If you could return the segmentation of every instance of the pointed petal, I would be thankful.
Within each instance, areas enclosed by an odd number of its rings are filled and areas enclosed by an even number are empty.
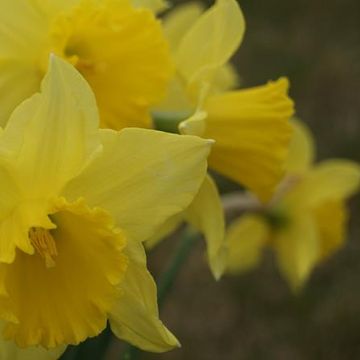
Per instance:
[[[238,4],[235,0],[217,0],[216,4],[207,11],[201,15],[191,28],[186,33],[181,42],[175,55],[175,59],[179,73],[184,78],[186,83],[197,92],[199,88],[204,81],[211,83],[215,71],[229,60],[239,46],[242,40],[245,28],[245,24],[243,16]]]
[[[345,199],[353,194],[359,189],[360,181],[360,167],[357,163],[347,160],[335,160],[337,159],[324,161],[312,169],[293,191],[285,198],[285,203],[290,205],[295,204],[294,206],[300,213],[304,208],[315,207],[325,201]]]
[[[14,112],[1,138],[0,149],[0,156],[4,156],[12,163],[17,180],[23,191],[30,198],[46,198],[56,195],[69,179],[77,175],[99,146],[98,131],[98,117],[95,99],[87,83],[73,67],[53,55],[49,70],[42,84],[42,91],[21,104]]]
[[[293,132],[291,140],[286,168],[287,174],[301,174],[305,172],[309,169],[313,162],[315,157],[315,148],[314,141],[312,135],[306,125],[302,122],[294,119],[291,123],[293,127]]]
[[[189,207],[186,209],[185,214],[187,220],[197,229],[204,234],[207,245],[208,263],[215,278],[219,279],[225,270],[227,254],[227,249],[224,238],[225,235],[224,214],[220,197],[215,182],[207,175],[198,193]]]
[[[209,164],[211,168],[247,187],[254,192],[264,201],[268,200],[272,195],[274,190],[284,173],[284,169],[291,133],[291,127],[289,119],[293,112],[293,102],[287,97],[288,80],[283,78],[275,82],[271,82],[264,86],[238,91],[226,93],[210,97],[205,104],[204,109],[208,115],[206,122],[204,137],[213,139],[216,141],[209,159]]]
[[[199,188],[204,178],[206,171],[206,159],[210,150],[210,142],[196,137],[168,134],[152,130],[138,129],[132,128],[123,130],[118,133],[108,130],[101,131],[104,150],[100,156],[92,162],[78,178],[74,179],[64,191],[65,197],[73,199],[83,195],[88,203],[108,210],[114,217],[117,223],[127,234],[131,239],[145,240],[151,236],[154,232],[166,219],[180,212],[189,205]]]
[[[45,55],[45,51],[49,38],[49,29],[52,18],[59,12],[77,4],[81,0],[60,0],[51,1],[34,0],[30,1],[20,0],[15,1],[9,0],[1,0],[1,9],[7,9],[0,12],[0,125],[5,125],[14,109],[23,101],[38,91],[44,74],[41,65],[41,58]]]
[[[228,251],[227,272],[235,274],[250,270],[256,267],[261,260],[264,246],[269,243],[270,229],[263,217],[259,216],[260,215],[247,214],[234,221],[229,228],[226,235],[226,240],[228,247]]]
[[[164,17],[163,24],[164,32],[169,44],[172,51],[176,51],[182,39],[186,33],[189,29],[201,15],[204,11],[204,7],[200,3],[194,2],[190,2],[177,5],[169,14]]]
[[[22,60],[4,60],[0,59],[0,91],[1,95],[0,100],[0,125],[5,126],[8,121],[13,110],[24,100],[32,95],[39,90],[41,79],[41,77],[36,68],[33,67],[30,62]]]
[[[179,342],[163,324],[158,317],[157,296],[156,285],[152,277],[146,268],[145,255],[142,244],[134,242],[128,245],[128,251],[129,265],[124,279],[120,285],[121,295],[117,303],[110,312],[109,317],[111,328],[116,336],[130,343],[143,350],[155,352],[163,352],[179,346]]]
[[[309,276],[319,259],[320,249],[319,238],[314,219],[307,215],[301,213],[301,215],[293,219],[291,224],[286,228],[280,231],[275,235],[273,244],[280,270],[285,278],[286,278],[292,290],[296,292],[300,290]]]

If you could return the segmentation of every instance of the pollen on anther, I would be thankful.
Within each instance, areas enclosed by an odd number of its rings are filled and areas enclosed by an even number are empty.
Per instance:
[[[29,231],[29,236],[31,243],[40,256],[44,258],[46,267],[49,268],[56,266],[55,258],[58,254],[56,246],[55,241],[49,230],[43,228],[37,227],[32,227]]]

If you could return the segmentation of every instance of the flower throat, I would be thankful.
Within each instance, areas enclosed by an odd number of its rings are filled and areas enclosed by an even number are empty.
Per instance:
[[[58,254],[55,242],[49,230],[43,228],[37,227],[32,227],[29,231],[29,238],[33,246],[40,256],[45,260],[45,264],[47,268],[55,267],[56,263],[55,264],[55,259]]]

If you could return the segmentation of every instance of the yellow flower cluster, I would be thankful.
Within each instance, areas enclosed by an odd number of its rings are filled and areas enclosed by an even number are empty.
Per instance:
[[[263,249],[268,246],[274,250],[280,270],[289,283],[293,291],[300,291],[314,267],[331,255],[343,245],[346,237],[346,222],[348,217],[345,200],[357,191],[360,181],[360,166],[352,161],[336,159],[323,161],[318,164],[313,163],[315,157],[313,140],[309,131],[301,122],[293,121],[294,130],[288,158],[286,165],[286,173],[271,201],[265,205],[261,205],[259,201],[254,198],[253,209],[235,221],[229,229],[226,240],[229,247],[229,255],[227,263],[228,273],[239,273],[252,269],[260,262]]]
[[[316,263],[335,251],[343,243],[346,214],[343,201],[358,188],[360,167],[348,162],[333,161],[312,166],[309,140],[297,126],[292,137],[293,101],[287,96],[289,82],[285,77],[251,89],[238,89],[238,76],[229,61],[240,45],[245,31],[245,20],[236,0],[219,0],[207,10],[193,3],[180,6],[160,20],[156,14],[168,6],[160,0],[0,0],[0,188],[0,360],[40,360],[57,359],[69,344],[77,344],[102,332],[108,323],[116,336],[144,350],[162,353],[180,345],[159,318],[156,285],[147,268],[144,241],[149,248],[185,220],[203,233],[207,243],[208,263],[216,279],[226,271],[241,271],[257,264],[264,244],[275,249],[282,270],[294,289],[298,289]],[[234,223],[226,236],[223,206],[215,182],[206,171],[210,168],[256,193],[262,212],[246,215]],[[173,134],[163,131],[168,127],[177,133]]]

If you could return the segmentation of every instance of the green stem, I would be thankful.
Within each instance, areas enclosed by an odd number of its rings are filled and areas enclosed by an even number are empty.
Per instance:
[[[158,284],[158,300],[159,308],[161,308],[172,289],[174,285],[178,275],[182,267],[188,258],[194,245],[198,239],[198,235],[194,232],[187,228],[184,233],[180,244],[170,262],[169,266],[159,279]],[[135,347],[128,344],[123,355],[122,360],[135,360],[139,358],[141,351]]]
[[[172,259],[168,268],[162,275],[159,279],[158,284],[158,303],[160,308],[161,308],[174,285],[177,277],[182,267],[188,258],[195,244],[198,239],[198,234],[188,228],[184,232],[183,237]]]

